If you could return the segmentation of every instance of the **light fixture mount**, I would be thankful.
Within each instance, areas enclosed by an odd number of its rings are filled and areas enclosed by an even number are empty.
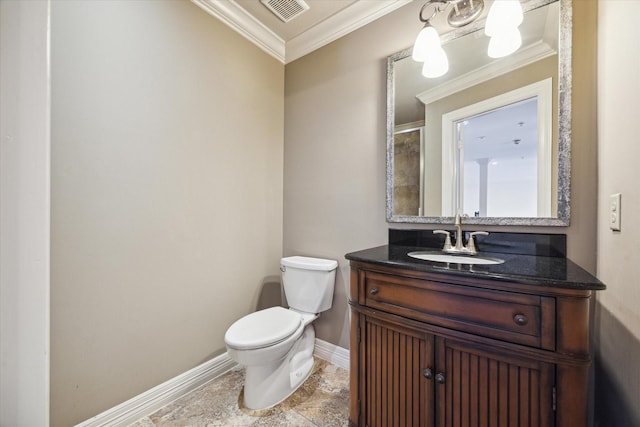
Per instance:
[[[456,28],[462,27],[474,21],[482,14],[484,7],[484,0],[428,0],[421,8],[419,16],[420,21],[426,23],[438,13],[451,6],[451,9],[447,18],[447,22],[449,26]],[[435,6],[432,14],[426,18],[424,15],[424,11],[429,6]]]
[[[449,2],[453,7],[448,16],[447,21],[450,26],[457,28],[465,26],[472,22],[480,16],[484,8],[484,0],[449,0]]]

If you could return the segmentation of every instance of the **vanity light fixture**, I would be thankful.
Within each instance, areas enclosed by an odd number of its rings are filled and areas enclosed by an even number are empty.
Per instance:
[[[431,78],[439,77],[445,74],[449,67],[448,60],[437,31],[430,22],[437,14],[450,9],[447,18],[447,24],[454,28],[462,27],[474,21],[481,15],[484,8],[484,0],[428,0],[420,9],[419,18],[425,25],[418,35],[413,47],[412,58],[418,62],[423,62],[422,74],[426,77]],[[485,32],[490,38],[488,50],[488,56],[495,58],[506,56],[516,51],[521,45],[521,37],[518,27],[522,22],[523,16],[520,0],[495,0],[490,8],[485,27]],[[429,17],[425,17],[425,11],[428,6],[433,6],[433,11]]]
[[[448,70],[449,66],[448,59],[444,50],[441,45],[439,36],[435,28],[427,21],[424,27],[420,32],[414,45],[412,57],[416,62],[423,62],[422,75],[428,78],[433,78],[443,76]]]

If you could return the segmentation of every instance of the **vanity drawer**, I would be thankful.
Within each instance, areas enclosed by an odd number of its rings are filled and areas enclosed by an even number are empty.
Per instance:
[[[445,327],[497,339],[553,350],[555,345],[555,299],[541,296],[492,290],[402,277],[366,271],[362,280],[359,298],[361,304],[371,308]]]

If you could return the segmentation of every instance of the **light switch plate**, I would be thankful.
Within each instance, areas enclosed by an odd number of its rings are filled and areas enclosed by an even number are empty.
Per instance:
[[[616,231],[621,231],[621,193],[616,193],[611,195],[610,196],[610,229]]]

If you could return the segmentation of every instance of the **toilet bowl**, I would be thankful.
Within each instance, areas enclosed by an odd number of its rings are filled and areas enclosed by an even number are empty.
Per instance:
[[[301,257],[282,258],[283,282],[290,308],[273,307],[252,313],[236,321],[230,326],[225,335],[225,342],[228,354],[237,363],[246,367],[243,404],[250,409],[264,409],[280,403],[293,393],[310,376],[313,366],[313,354],[315,343],[315,333],[312,322],[319,317],[319,312],[330,309],[337,261]]]
[[[319,316],[305,316],[292,310],[279,307],[273,307],[245,316],[230,327],[225,336],[228,354],[234,361],[246,367],[244,394],[244,404],[249,409],[263,409],[278,404],[292,393],[310,375],[313,365],[313,353],[315,342],[315,333],[311,322]],[[274,341],[270,342],[256,335],[247,334],[253,325],[262,330],[268,329],[264,325],[272,325],[271,331]]]

